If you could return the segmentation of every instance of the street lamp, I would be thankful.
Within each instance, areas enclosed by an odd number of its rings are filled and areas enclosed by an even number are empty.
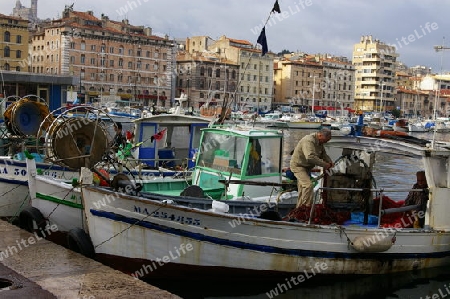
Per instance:
[[[380,86],[381,91],[380,100],[380,114],[382,114],[383,98],[383,93],[384,83],[381,83]]]
[[[313,77],[313,81],[312,96],[312,114],[314,117],[314,113],[315,97],[315,80],[317,76],[315,74]]]

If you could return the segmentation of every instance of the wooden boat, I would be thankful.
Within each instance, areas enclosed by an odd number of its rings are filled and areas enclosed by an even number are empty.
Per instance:
[[[259,275],[296,275],[300,273],[317,273],[317,265],[321,265],[320,274],[382,274],[444,266],[450,264],[450,221],[447,213],[450,195],[450,179],[446,165],[450,164],[450,146],[437,144],[431,145],[428,141],[396,136],[396,139],[364,136],[334,136],[327,144],[328,154],[341,165],[325,176],[315,197],[314,210],[301,207],[280,222],[259,217],[217,212],[164,202],[155,198],[118,193],[106,188],[90,187],[82,188],[85,212],[91,241],[95,249],[96,258],[129,273],[138,273],[144,265],[151,265],[151,271],[146,271],[143,275],[159,276],[193,270],[210,275],[221,275],[225,273],[255,278]],[[372,171],[378,156],[387,154],[414,157],[423,164],[428,184],[428,190],[413,190],[417,192],[429,191],[428,209],[421,217],[425,217],[425,226],[421,228],[411,228],[412,218],[405,219],[402,212],[393,227],[389,221],[399,209],[392,209],[383,204],[390,202],[382,196],[385,192],[408,191],[392,186],[375,185]],[[157,260],[162,260],[167,256],[164,268],[157,264]],[[399,211],[417,208],[416,206],[406,206]],[[115,200],[99,205],[106,198]],[[361,220],[353,220],[353,213]],[[231,165],[228,158],[225,168]]]
[[[279,217],[288,213],[295,205],[298,196],[295,190],[296,183],[282,181],[281,173],[282,133],[275,130],[222,126],[203,128],[200,147],[195,145],[200,139],[194,124],[189,131],[192,132],[190,145],[196,146],[196,165],[192,177],[180,176],[158,176],[145,180],[137,180],[133,183],[125,176],[117,175],[118,180],[113,179],[111,185],[113,189],[133,190],[139,184],[140,195],[145,198],[212,211],[227,212],[244,215],[259,214],[261,205],[277,210],[276,214],[267,217]],[[43,227],[54,224],[58,227],[60,232],[67,233],[72,240],[69,247],[88,256],[92,256],[91,247],[77,249],[77,238],[82,238],[88,230],[85,225],[81,191],[79,187],[71,182],[49,179],[43,176],[36,176],[35,160],[28,159],[30,192],[32,207],[22,211],[20,219],[23,227],[32,232],[34,227]],[[147,128],[148,122],[143,121],[136,129]],[[170,118],[170,124],[175,127],[176,119]],[[186,120],[180,121],[178,125],[187,126]],[[85,185],[85,178],[80,178]],[[169,119],[164,125],[168,126]],[[106,199],[106,203],[111,199]]]
[[[93,111],[93,107],[81,107],[65,108],[65,107],[51,113],[49,122],[45,116],[44,123],[50,123],[46,127],[40,126],[42,122],[36,123],[34,130],[43,142],[38,143],[33,139],[31,149],[27,146],[28,151],[36,151],[35,156],[38,172],[55,179],[70,182],[75,178],[79,178],[80,167],[85,165],[83,151],[79,147],[82,140],[90,154],[89,158],[93,164],[100,162],[100,168],[108,169],[108,173],[111,179],[120,171],[139,180],[151,180],[163,176],[179,176],[183,178],[191,175],[189,169],[194,166],[192,159],[199,144],[200,128],[205,127],[210,123],[209,119],[187,115],[154,115],[136,120],[133,147],[115,154],[108,151],[112,133],[113,122],[107,122]],[[0,191],[3,195],[0,199],[0,216],[5,218],[18,217],[23,209],[30,206],[25,155],[22,151],[13,156],[3,156],[0,160],[0,166],[3,171],[0,177]],[[96,149],[91,148],[91,142],[103,141],[102,147]],[[121,164],[114,168],[111,162],[120,159]],[[73,114],[79,115],[79,117],[68,117]],[[47,132],[49,125],[52,129]],[[20,139],[13,136],[14,140]],[[79,141],[74,142],[74,138]]]

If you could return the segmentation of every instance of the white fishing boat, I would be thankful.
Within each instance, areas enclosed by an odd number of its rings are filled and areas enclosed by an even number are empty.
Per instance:
[[[410,119],[408,122],[408,132],[428,132],[430,129],[428,125],[428,127],[426,126],[427,122],[417,119]]]
[[[227,126],[220,126],[216,128],[203,128],[202,133],[202,143],[197,154],[195,167],[192,178],[183,176],[156,176],[149,180],[138,180],[131,182],[128,177],[119,175],[112,180],[111,185],[115,190],[127,188],[134,193],[138,185],[141,197],[209,210],[243,214],[259,213],[260,204],[265,204],[270,208],[276,208],[278,212],[275,216],[286,215],[294,207],[298,196],[296,191],[292,190],[297,184],[290,181],[283,182],[280,173],[281,150],[272,150],[281,146],[282,133],[278,131],[243,127],[231,128]],[[26,208],[21,212],[20,223],[27,231],[33,231],[36,227],[42,229],[47,225],[57,225],[59,233],[67,233],[69,238],[68,247],[87,256],[92,256],[91,246],[80,246],[89,242],[80,240],[84,238],[87,230],[84,219],[80,187],[69,181],[50,179],[36,174],[35,159],[28,159],[28,177],[32,207]],[[199,136],[194,133],[190,144],[194,145]],[[195,132],[195,125],[190,131]],[[174,120],[170,119],[172,126]],[[187,126],[183,123],[178,125]]]
[[[288,128],[299,129],[317,129],[321,128],[322,125],[324,120],[321,118],[314,116],[308,116],[300,114],[299,116],[298,114],[293,116],[290,120],[290,121],[285,122]]]
[[[450,203],[450,179],[448,168],[450,161],[450,148],[445,144],[435,143],[406,136],[395,136],[395,139],[374,137],[334,136],[327,144],[329,155],[341,165],[333,172],[328,173],[315,196],[314,210],[295,209],[289,220],[273,221],[254,216],[209,211],[149,198],[117,193],[106,188],[94,187],[82,188],[83,198],[90,238],[95,249],[96,258],[129,273],[140,273],[145,264],[145,275],[169,274],[166,270],[175,275],[189,270],[216,275],[228,274],[249,276],[303,273],[340,274],[381,274],[444,266],[450,264],[450,219],[447,214]],[[376,186],[372,171],[378,155],[407,155],[416,158],[422,163],[429,189],[414,190],[390,186]],[[425,218],[425,227],[411,228],[411,219],[405,220],[403,212],[418,206],[388,208],[382,203],[389,202],[384,195],[390,192],[411,191],[428,193],[428,206],[426,212],[418,216]],[[386,220],[397,215],[404,220],[394,223]],[[105,202],[105,198],[115,198],[110,201]]]

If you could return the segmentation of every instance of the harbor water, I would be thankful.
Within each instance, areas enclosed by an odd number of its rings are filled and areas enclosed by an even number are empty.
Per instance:
[[[287,276],[283,279],[278,278],[271,281],[263,280],[236,281],[227,276],[220,280],[208,281],[193,281],[189,278],[185,281],[173,280],[149,280],[151,284],[187,299],[213,298],[258,299],[269,298],[290,299],[298,298],[305,299],[312,298],[341,299],[378,298],[382,299],[395,298],[403,299],[422,298],[450,298],[450,268],[446,267],[386,275],[331,276],[311,275],[304,282],[300,283],[291,277]],[[393,187],[410,188],[416,181],[415,172],[421,169],[420,162],[408,157],[399,158],[386,155],[378,156],[373,173],[378,187],[393,188]],[[283,146],[284,158],[284,166],[288,166],[289,154],[294,148],[299,140],[307,134],[314,132],[313,130],[289,129],[284,131],[284,142]],[[434,136],[436,141],[445,141],[450,142],[450,134],[438,133]],[[407,194],[397,192],[390,194],[385,194],[395,200],[404,200]],[[410,133],[416,137],[431,140],[433,137],[433,133]],[[334,131],[333,134],[339,134]]]

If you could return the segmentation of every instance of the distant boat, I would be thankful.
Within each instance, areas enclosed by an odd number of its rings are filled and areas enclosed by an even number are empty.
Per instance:
[[[305,116],[307,115],[303,115],[299,114],[301,115],[295,115],[291,117],[290,121],[286,122],[286,124],[288,128],[301,129],[320,129],[324,121],[324,119],[316,117],[310,116],[312,117]]]

